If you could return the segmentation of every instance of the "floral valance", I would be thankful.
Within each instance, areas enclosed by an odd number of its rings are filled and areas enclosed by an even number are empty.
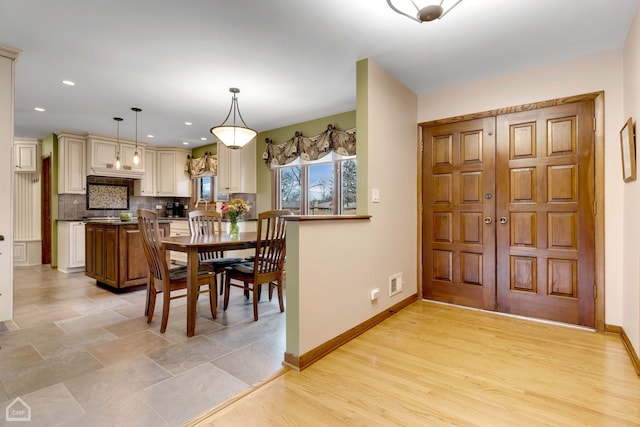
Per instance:
[[[210,153],[206,152],[203,157],[195,158],[189,156],[185,165],[185,172],[189,177],[190,179],[217,175],[217,155],[213,155]]]
[[[284,165],[294,161],[299,157],[306,161],[320,159],[333,151],[340,155],[349,156],[356,154],[356,129],[354,128],[347,130],[337,130],[332,125],[328,125],[327,130],[315,136],[309,137],[303,136],[300,132],[296,132],[294,137],[286,141],[279,144],[274,144],[272,140],[266,139],[267,146],[263,156],[268,167]]]

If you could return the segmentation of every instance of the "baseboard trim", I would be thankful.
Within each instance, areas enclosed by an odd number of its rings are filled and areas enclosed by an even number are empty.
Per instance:
[[[622,340],[626,350],[631,360],[631,362],[638,376],[640,376],[640,359],[635,351],[631,342],[625,331],[621,326],[613,325],[605,325],[605,332],[610,333],[616,334],[620,336]]]
[[[370,329],[409,305],[418,300],[417,294],[414,294],[373,317],[302,355],[298,356],[285,352],[284,363],[288,366],[300,371],[306,368],[349,341]]]

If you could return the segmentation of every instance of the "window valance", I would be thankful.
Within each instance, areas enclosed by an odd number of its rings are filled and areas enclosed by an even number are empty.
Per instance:
[[[299,157],[307,161],[320,159],[333,151],[340,155],[351,156],[356,154],[356,129],[340,130],[335,129],[332,125],[328,125],[327,130],[315,136],[309,137],[303,136],[301,132],[296,132],[294,137],[286,141],[275,145],[271,139],[265,139],[267,146],[263,156],[268,167],[284,165],[294,161]]]
[[[203,157],[195,158],[188,156],[184,171],[189,177],[190,179],[217,175],[217,155],[213,155],[207,151]]]

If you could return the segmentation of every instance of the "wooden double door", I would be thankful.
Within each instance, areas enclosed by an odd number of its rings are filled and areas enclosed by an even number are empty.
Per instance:
[[[594,104],[591,100],[452,123],[423,125],[423,298],[489,310],[594,327],[595,250],[594,200]]]

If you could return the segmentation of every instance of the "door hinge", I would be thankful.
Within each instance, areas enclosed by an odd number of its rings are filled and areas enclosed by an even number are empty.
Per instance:
[[[595,283],[593,286],[593,290],[594,300],[598,299],[597,298],[597,287]]]
[[[593,118],[593,131],[595,132],[597,129],[597,120],[595,116]]]
[[[420,152],[422,153],[424,150],[424,144],[422,140],[420,142]]]
[[[594,201],[593,206],[593,215],[596,216],[597,214],[597,201]]]

